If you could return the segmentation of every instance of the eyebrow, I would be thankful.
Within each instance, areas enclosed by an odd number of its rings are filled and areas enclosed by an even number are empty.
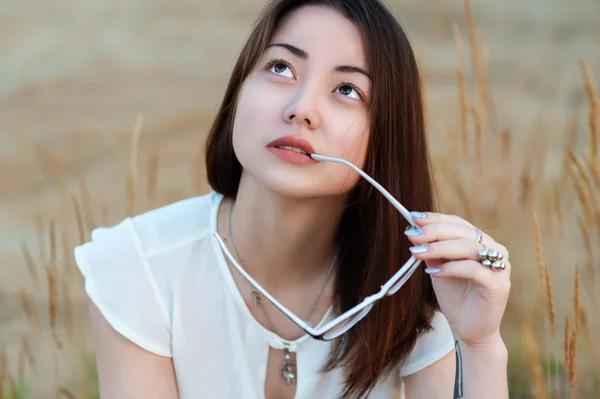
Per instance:
[[[272,43],[267,45],[267,48],[274,47],[281,47],[286,49],[291,52],[295,56],[304,60],[308,59],[310,57],[306,51],[287,43]],[[359,73],[364,75],[368,78],[371,79],[371,78],[368,72],[362,68],[354,66],[346,65],[342,65],[340,66],[336,66],[334,70],[338,72],[349,73]]]

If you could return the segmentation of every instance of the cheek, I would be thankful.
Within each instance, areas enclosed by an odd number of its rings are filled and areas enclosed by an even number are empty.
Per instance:
[[[362,169],[366,155],[366,151],[369,137],[367,123],[361,123],[353,126],[352,129],[352,134],[344,135],[338,142],[338,147],[341,157],[353,163]]]
[[[338,156],[351,162],[361,169],[364,169],[364,162],[366,157],[366,153],[369,135],[366,123],[361,124],[355,124],[352,128],[352,134],[347,134],[339,138],[336,147],[338,152]],[[353,169],[343,164],[336,163],[330,165],[331,180],[332,179],[342,185],[345,189],[349,189],[357,183],[360,177]]]
[[[278,114],[278,104],[282,103],[273,95],[266,92],[264,85],[262,87],[254,81],[248,80],[242,87],[238,96],[234,126],[234,136],[239,134],[243,135],[250,134],[254,132],[260,132],[264,133],[264,127],[272,125]]]

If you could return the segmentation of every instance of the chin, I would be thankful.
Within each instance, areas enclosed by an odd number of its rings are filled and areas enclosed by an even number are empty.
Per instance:
[[[258,184],[273,192],[286,197],[298,199],[304,199],[318,197],[322,197],[330,194],[324,189],[323,184],[313,179],[308,178],[308,176],[300,176],[296,173],[277,173],[271,170],[269,173],[263,173],[254,176]]]
[[[275,170],[272,168],[268,169],[264,168],[258,173],[249,172],[257,185],[263,187],[272,192],[285,197],[296,199],[310,199],[330,197],[339,197],[347,194],[352,188],[342,182],[333,182],[321,173],[320,174],[310,173],[298,173],[297,171]]]

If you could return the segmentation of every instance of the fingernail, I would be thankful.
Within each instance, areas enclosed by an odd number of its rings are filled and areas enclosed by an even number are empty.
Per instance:
[[[413,253],[422,253],[426,252],[428,248],[427,245],[423,244],[422,245],[414,246],[410,247],[409,250]]]
[[[413,218],[422,219],[426,218],[426,213],[422,212],[419,212],[415,211],[410,213]]]
[[[440,267],[429,267],[424,270],[424,271],[429,274],[433,274],[437,273],[441,270]]]
[[[414,227],[410,228],[410,225],[404,232],[405,235],[410,237],[417,236],[421,234],[422,234],[422,229],[419,227]]]

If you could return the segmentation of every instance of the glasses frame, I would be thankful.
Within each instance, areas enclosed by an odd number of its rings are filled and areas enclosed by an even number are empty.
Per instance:
[[[366,316],[370,311],[374,304],[386,296],[390,296],[396,293],[412,275],[422,261],[411,256],[404,264],[386,283],[382,285],[380,291],[363,299],[360,303],[320,327],[315,328],[308,322],[300,318],[278,301],[263,288],[253,277],[248,274],[231,253],[217,232],[212,232],[223,251],[234,266],[259,293],[269,300],[274,306],[312,338],[324,341],[329,341],[339,337],[349,330]],[[342,163],[352,168],[382,193],[413,227],[417,227],[409,211],[384,188],[367,174],[355,165],[344,159],[311,154],[312,158],[319,161]],[[349,323],[336,330],[343,322]],[[354,315],[358,316],[351,320]]]

